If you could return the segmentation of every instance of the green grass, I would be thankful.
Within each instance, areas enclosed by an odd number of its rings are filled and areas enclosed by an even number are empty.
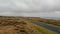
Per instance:
[[[42,27],[32,23],[26,20],[23,21],[26,21],[29,25],[29,22],[31,26],[35,27],[38,31],[43,33],[44,34],[56,34],[56,32],[54,32],[45,28]]]
[[[52,26],[58,28],[60,28],[60,26],[52,25],[53,24],[48,24],[46,25]]]
[[[43,23],[44,24],[48,24],[46,25],[52,26],[58,28],[60,28],[60,26],[52,25],[54,24]],[[37,20],[31,19],[35,21]],[[38,20],[37,22],[39,22]]]
[[[42,27],[31,23],[32,25],[33,26],[38,30],[44,34],[56,34],[56,33],[52,31]]]

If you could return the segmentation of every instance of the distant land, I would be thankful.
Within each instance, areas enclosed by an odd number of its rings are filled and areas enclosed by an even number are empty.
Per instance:
[[[44,17],[42,18],[49,19],[60,20],[60,17]]]

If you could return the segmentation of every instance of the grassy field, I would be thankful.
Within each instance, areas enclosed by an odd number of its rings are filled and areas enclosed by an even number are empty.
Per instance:
[[[0,17],[0,34],[56,34],[56,33],[52,31],[42,27],[31,23],[23,19],[20,19],[20,17]],[[21,16],[21,18],[22,18],[22,17]]]
[[[0,34],[44,34],[38,30],[34,27],[30,25],[28,24],[31,24],[24,21],[17,17],[0,17]]]
[[[31,23],[29,24],[34,27],[38,30],[44,34],[56,34],[56,33],[52,31],[42,27]]]
[[[60,20],[56,20],[48,19],[36,18],[30,18],[30,19],[35,21],[44,23],[48,25],[60,28]]]

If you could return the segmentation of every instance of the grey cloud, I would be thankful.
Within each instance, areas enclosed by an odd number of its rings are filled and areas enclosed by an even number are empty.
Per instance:
[[[60,14],[55,12],[60,11],[60,0],[0,0],[0,15],[6,15],[10,16],[8,15],[12,16],[10,15],[15,16],[28,16],[41,17],[60,17],[59,15]]]
[[[4,9],[0,9],[2,10],[7,9],[20,11],[25,11],[29,12],[27,11],[32,12],[30,11],[35,12],[33,11],[41,12],[39,11],[43,12],[47,12],[46,11],[48,12],[56,10],[54,9],[58,10],[57,6],[58,7],[60,5],[58,1],[60,0],[55,1],[57,0],[12,0],[6,1],[8,0],[4,1],[4,0],[0,2],[0,7]]]

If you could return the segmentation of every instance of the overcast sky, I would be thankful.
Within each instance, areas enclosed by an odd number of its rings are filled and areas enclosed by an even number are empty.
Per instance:
[[[60,0],[0,0],[0,15],[3,16],[25,16],[38,17],[60,17]]]

